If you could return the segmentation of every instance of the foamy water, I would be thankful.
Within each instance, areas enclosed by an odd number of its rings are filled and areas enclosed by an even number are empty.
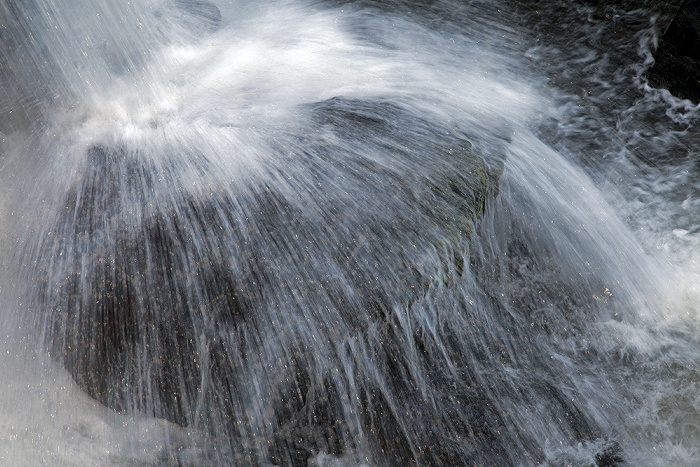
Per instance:
[[[339,437],[342,450],[318,440],[307,456],[318,465],[462,462],[523,465],[588,465],[621,456],[630,465],[695,465],[700,455],[700,407],[697,403],[699,336],[697,156],[698,107],[646,86],[642,73],[649,64],[649,47],[676,5],[601,7],[438,2],[424,7],[280,1],[261,6],[245,2],[190,3],[149,1],[113,4],[49,0],[1,10],[7,29],[2,64],[13,65],[0,82],[11,93],[2,100],[1,178],[3,339],[0,408],[0,457],[11,465],[104,465],[292,462],[295,448],[269,448],[280,437]],[[68,372],[91,357],[70,358],[71,346],[89,341],[91,329],[69,324],[71,309],[90,312],[93,266],[111,263],[144,277],[142,295],[170,303],[195,330],[192,347],[169,344],[183,354],[160,356],[157,315],[133,341],[135,373],[125,371],[123,396],[102,396],[124,412],[113,412],[81,389]],[[311,423],[309,431],[294,432],[298,417],[274,412],[291,384],[307,408],[326,397],[340,428]],[[195,376],[186,368],[174,386],[186,408],[170,413],[153,360],[188,358],[186,348],[197,355]],[[220,287],[241,292],[233,328],[215,293]],[[168,229],[187,239],[160,256],[157,250]],[[483,214],[463,200],[480,199],[475,185],[487,186]],[[376,444],[396,430],[396,448]],[[163,286],[187,296],[185,307],[178,303]]]

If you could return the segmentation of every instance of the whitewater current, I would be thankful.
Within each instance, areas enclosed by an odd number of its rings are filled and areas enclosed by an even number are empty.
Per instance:
[[[399,465],[692,466],[700,463],[700,169],[700,107],[646,83],[656,44],[682,2],[619,1],[609,5],[580,1],[281,1],[135,0],[131,1],[33,0],[21,4],[0,0],[0,461],[4,465]]]

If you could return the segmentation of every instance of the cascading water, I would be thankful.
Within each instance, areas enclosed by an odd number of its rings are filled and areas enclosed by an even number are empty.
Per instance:
[[[124,1],[32,0],[18,6],[8,1],[0,7],[0,133],[2,309],[0,456],[4,463],[35,465],[626,465],[696,465],[700,456],[700,412],[696,392],[700,354],[696,260],[699,206],[694,176],[700,143],[697,108],[645,83],[651,43],[679,6],[677,2],[620,1],[616,6],[591,6],[581,2],[355,2],[159,0]]]

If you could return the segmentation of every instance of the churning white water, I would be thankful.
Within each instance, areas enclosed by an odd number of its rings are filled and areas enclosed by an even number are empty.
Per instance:
[[[0,459],[6,465],[644,465],[697,465],[700,461],[700,252],[699,109],[645,83],[652,45],[681,2],[618,1],[616,6],[554,1],[409,2],[141,0],[126,1],[34,0],[0,3],[0,258],[1,262]]]

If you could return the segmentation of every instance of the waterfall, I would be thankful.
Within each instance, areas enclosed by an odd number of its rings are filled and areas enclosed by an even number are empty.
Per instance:
[[[144,0],[124,1],[34,0],[0,5],[0,167],[2,376],[0,460],[38,465],[598,465],[694,465],[700,455],[700,409],[695,400],[700,344],[698,337],[697,242],[697,107],[647,83],[645,75],[657,36],[678,8],[677,1],[650,6],[641,1],[595,6],[582,2],[407,2]]]

